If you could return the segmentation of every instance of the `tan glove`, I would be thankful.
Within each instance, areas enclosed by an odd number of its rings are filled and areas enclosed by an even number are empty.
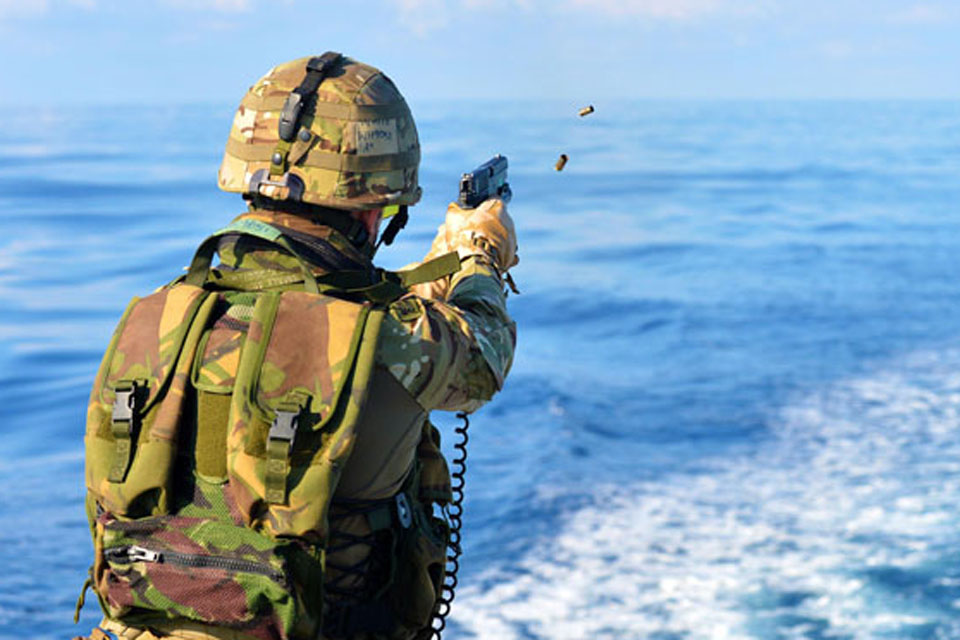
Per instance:
[[[456,250],[462,259],[471,255],[485,255],[501,274],[505,274],[509,268],[518,263],[516,235],[513,222],[506,210],[505,204],[500,199],[489,199],[474,209],[463,209],[453,202],[449,205],[445,222],[440,225],[429,251],[424,257],[424,262]],[[410,289],[422,297],[441,300],[446,298],[450,277],[417,285]]]
[[[476,209],[462,209],[455,203],[451,203],[448,208],[445,222],[438,231],[438,237],[443,234],[446,251],[457,250],[461,258],[473,255],[483,255],[489,257],[492,263],[502,275],[518,263],[517,251],[518,247],[514,224],[502,200],[495,198],[485,201]],[[431,252],[439,244],[435,239]]]

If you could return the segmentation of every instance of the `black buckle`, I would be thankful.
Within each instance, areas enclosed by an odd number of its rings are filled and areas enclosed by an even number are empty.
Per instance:
[[[392,217],[381,237],[380,242],[388,246],[392,244],[397,235],[407,224],[409,217],[407,205],[401,205],[397,214]]]
[[[300,202],[305,189],[305,185],[303,181],[299,176],[290,173],[286,173],[277,180],[272,180],[268,169],[258,169],[252,176],[250,180],[249,192],[254,197],[261,196],[260,189],[263,186],[271,186],[281,188],[286,188],[289,190],[287,200]]]
[[[281,113],[279,124],[278,132],[281,139],[288,142],[292,141],[297,127],[300,115],[304,102],[302,93],[295,91],[288,95]]]
[[[287,142],[291,142],[296,132],[303,107],[322,82],[329,67],[341,58],[340,54],[333,52],[328,52],[320,56],[311,58],[306,65],[306,76],[299,86],[288,95],[281,113],[278,129],[278,134],[281,139]]]
[[[310,59],[306,65],[306,69],[308,72],[325,73],[328,66],[334,59],[331,55],[332,52],[329,52],[323,56],[316,56]],[[335,56],[339,59],[339,54]]]
[[[299,421],[300,410],[294,411],[277,410],[267,437],[271,440],[287,441],[288,449],[292,447]]]

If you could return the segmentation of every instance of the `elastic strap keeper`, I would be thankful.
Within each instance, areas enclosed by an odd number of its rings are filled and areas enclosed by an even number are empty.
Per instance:
[[[269,439],[266,447],[265,492],[265,500],[271,504],[284,504],[286,500],[286,482],[290,469],[289,457],[290,447],[289,443],[275,439]]]
[[[115,449],[108,480],[113,483],[123,482],[132,461],[132,441],[135,428],[135,422],[138,418],[140,394],[138,392],[140,388],[135,380],[120,380],[116,386],[111,421],[111,432],[115,441]]]
[[[291,468],[290,458],[300,419],[305,407],[309,405],[309,398],[297,393],[291,393],[284,402],[277,407],[267,438],[265,469],[265,500],[271,504],[285,504],[287,499],[287,480]]]

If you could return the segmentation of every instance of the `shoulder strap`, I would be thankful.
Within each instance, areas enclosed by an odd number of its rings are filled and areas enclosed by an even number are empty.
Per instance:
[[[409,269],[395,272],[384,270],[376,270],[373,280],[370,273],[366,271],[340,271],[318,276],[317,281],[321,290],[333,290],[360,295],[373,303],[388,304],[406,294],[411,286],[439,279],[457,272],[461,266],[457,252],[451,252]]]
[[[304,290],[310,293],[332,291],[359,294],[376,303],[388,303],[404,295],[411,286],[439,279],[457,272],[462,267],[456,250],[423,263],[414,268],[395,272],[382,270],[370,271],[337,271],[319,276],[314,275],[309,265],[297,252],[281,230],[267,223],[249,218],[242,218],[215,232],[200,245],[191,263],[184,281],[200,288],[206,283],[219,238],[230,233],[239,233],[256,237],[283,249],[297,260],[303,274]]]
[[[453,251],[423,263],[411,269],[396,272],[404,286],[408,287],[436,280],[455,273],[461,269],[461,262],[457,252]]]
[[[198,248],[192,260],[185,278],[185,282],[202,288],[208,277],[213,256],[216,251],[218,242],[221,236],[233,233],[239,233],[256,237],[281,248],[297,260],[303,274],[304,290],[311,293],[319,293],[317,281],[310,267],[302,257],[298,254],[289,241],[280,230],[273,226],[255,219],[245,218],[235,221],[211,235]]]

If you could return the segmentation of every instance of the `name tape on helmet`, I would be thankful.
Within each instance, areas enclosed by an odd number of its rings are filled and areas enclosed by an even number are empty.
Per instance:
[[[397,119],[391,118],[365,121],[355,123],[356,138],[355,142],[358,155],[379,155],[396,154],[400,153]]]

